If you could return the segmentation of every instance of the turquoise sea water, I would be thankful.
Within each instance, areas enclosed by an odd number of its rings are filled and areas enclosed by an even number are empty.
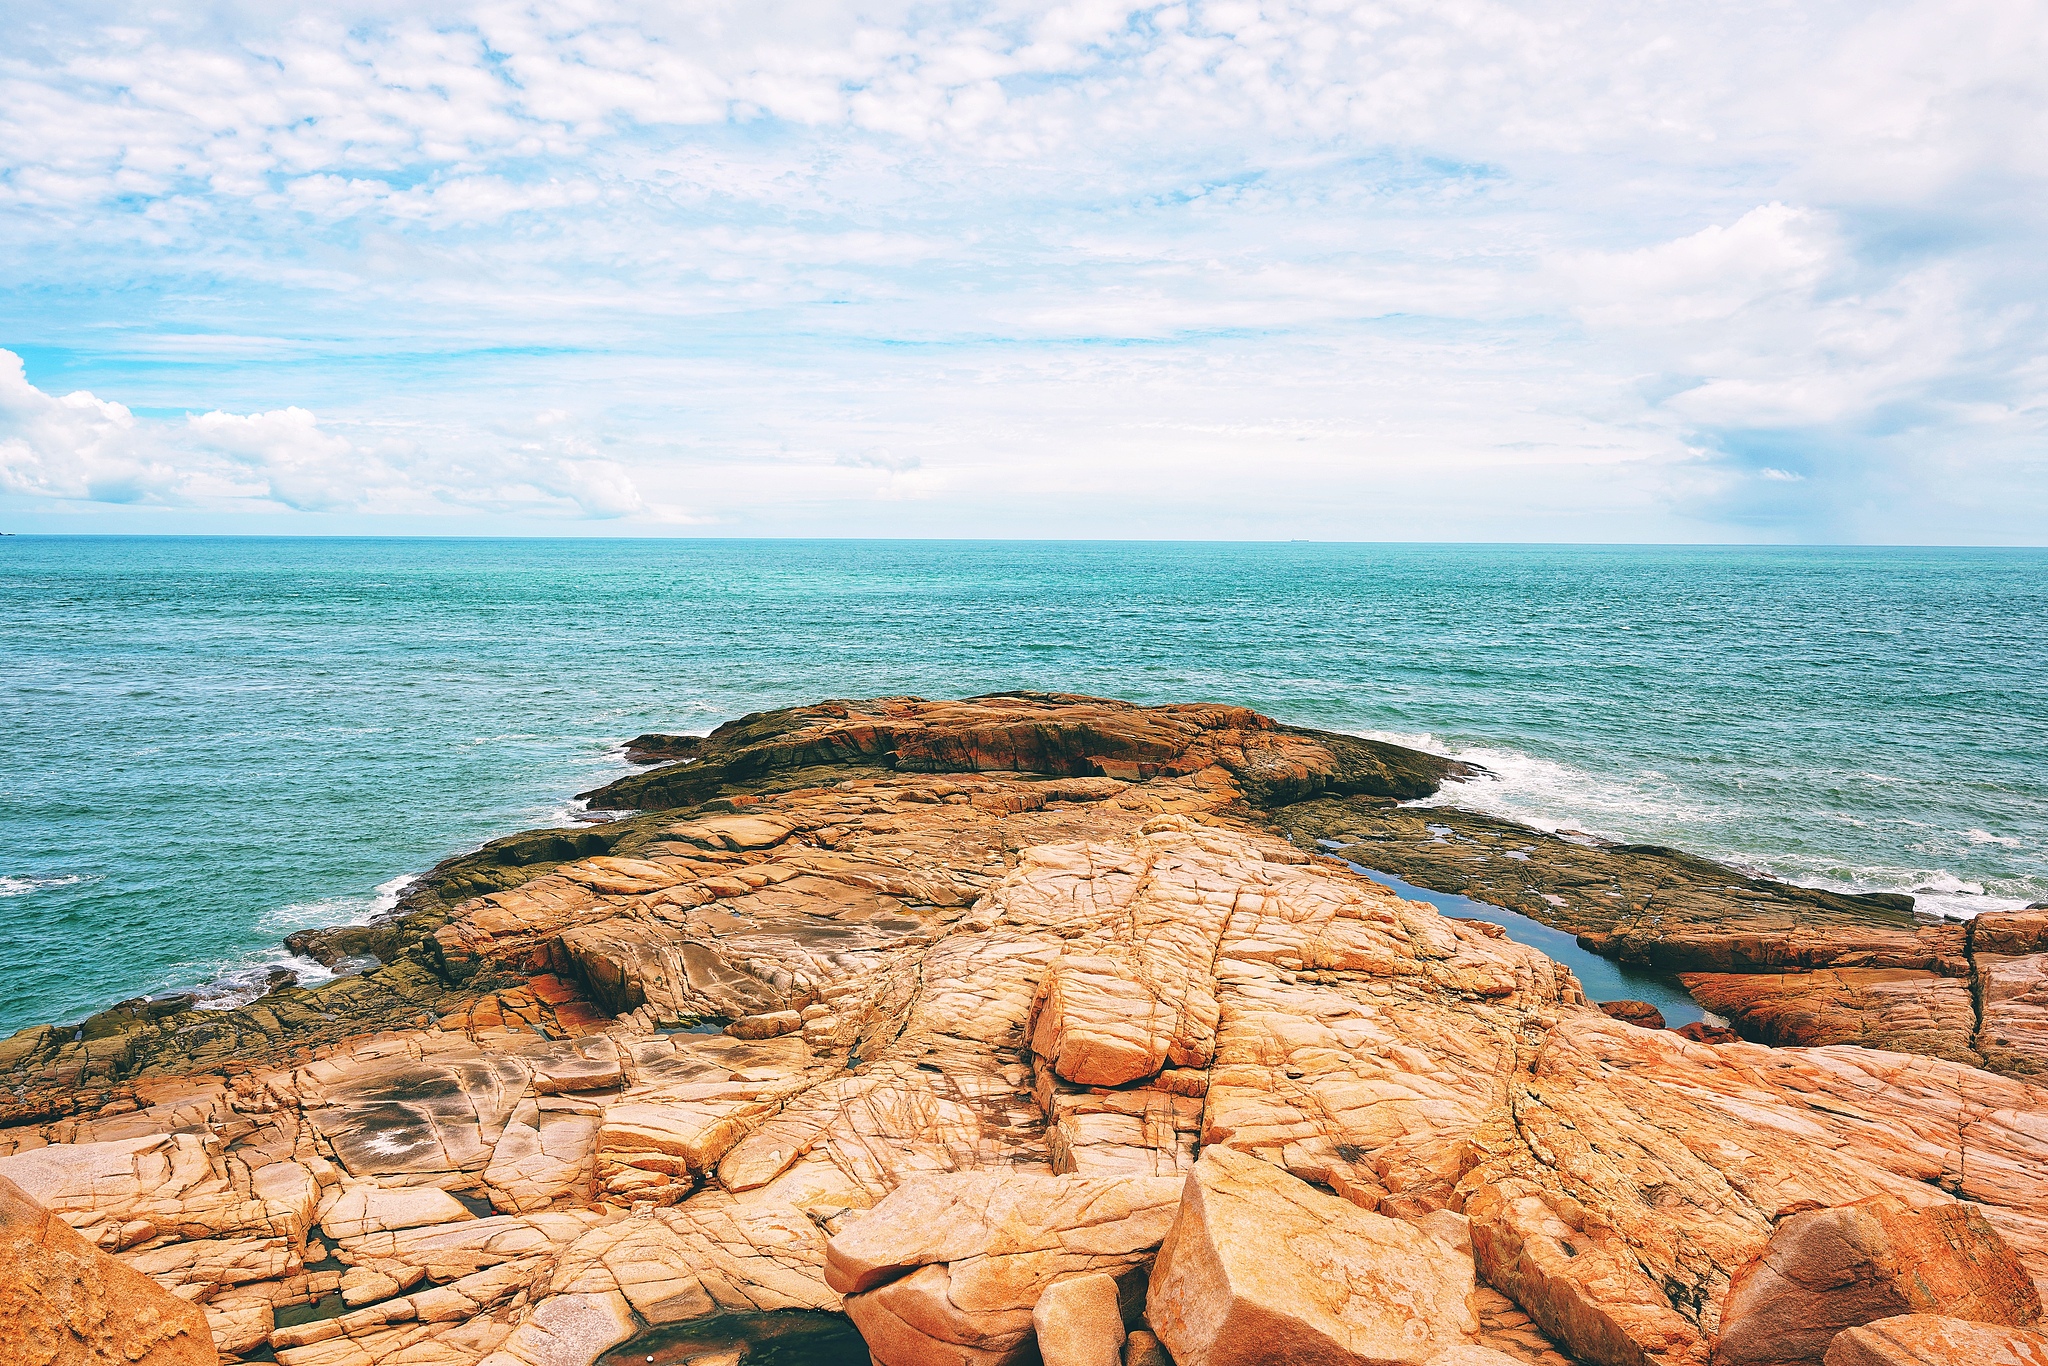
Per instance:
[[[1018,687],[1094,692],[1145,701],[1227,699],[1299,723],[1380,734],[1479,759],[1499,778],[1447,791],[1446,799],[1523,819],[1681,846],[1817,885],[1915,892],[1925,907],[1960,914],[2048,899],[2048,551],[636,541],[290,540],[12,537],[0,541],[0,1029],[80,1017],[121,997],[226,980],[285,957],[277,941],[294,928],[368,917],[407,875],[496,834],[572,818],[569,796],[621,772],[617,743],[646,729],[699,730],[751,710],[832,696],[955,695]]]

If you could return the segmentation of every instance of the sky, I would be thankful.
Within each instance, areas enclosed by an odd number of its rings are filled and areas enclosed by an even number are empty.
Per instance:
[[[1403,3],[943,4],[784,2],[239,5],[0,2],[0,531],[2048,544],[2048,0],[1769,4]]]

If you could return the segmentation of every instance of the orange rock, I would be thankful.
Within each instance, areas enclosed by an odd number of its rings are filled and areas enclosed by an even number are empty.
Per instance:
[[[1033,1312],[1034,1337],[1043,1366],[1121,1366],[1125,1330],[1117,1280],[1107,1275],[1094,1273],[1052,1283],[1041,1293]]]
[[[1646,1002],[1634,1000],[1618,1000],[1598,1003],[1598,1008],[1612,1018],[1648,1029],[1661,1030],[1666,1027],[1666,1019],[1656,1007]]]
[[[1724,974],[1683,973],[1680,979],[1698,1002],[1709,1011],[1739,1021],[1748,1038],[1775,1045],[1817,1046],[1848,1043],[1921,1053],[1976,1065],[1982,1059],[1973,1046],[1977,1023],[1968,977],[1909,967],[1835,967],[1803,972]]]
[[[98,1250],[5,1177],[0,1177],[0,1343],[11,1366],[213,1366],[219,1359],[205,1313],[199,1307],[170,1294],[149,1278]]]
[[[1326,1363],[1330,1366],[1420,1366],[1447,1349],[1476,1343],[1480,1325],[1470,1301],[1475,1288],[1472,1260],[1410,1224],[1363,1211],[1258,1159],[1217,1146],[1206,1150],[1187,1181],[1178,1216],[1158,1255],[1147,1296],[1147,1321],[1179,1366],[1260,1366],[1275,1362]]]
[[[1915,1210],[1894,1196],[1879,1195],[1838,1207],[1793,1214],[1779,1223],[1762,1255],[1734,1275],[1722,1312],[1714,1366],[1773,1366],[1820,1361],[1841,1330],[1904,1314],[1932,1314],[2011,1327],[2027,1327],[2041,1320],[2041,1299],[2030,1274],[1978,1210],[1958,1203]]]
[[[880,1366],[1000,1366],[1025,1360],[1033,1351],[1033,1312],[1049,1285],[1079,1276],[1129,1277],[1141,1271],[1173,1219],[1182,1184],[1175,1178],[1108,1179],[1023,1173],[980,1172],[922,1178],[903,1186],[828,1242],[825,1283],[846,1296],[845,1307]]]
[[[1928,1314],[1917,1314],[1883,1319],[1836,1335],[1823,1358],[1824,1366],[2048,1366],[2048,1337],[2029,1330],[1995,1326]]]

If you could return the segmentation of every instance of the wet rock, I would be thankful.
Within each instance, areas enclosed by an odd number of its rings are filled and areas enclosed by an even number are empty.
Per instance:
[[[1711,1045],[1739,1042],[1741,1037],[1733,1030],[1725,1026],[1701,1021],[1693,1021],[1671,1032],[1689,1041]]]
[[[1277,1361],[1348,1363],[1421,1363],[1477,1339],[1480,1325],[1469,1301],[1475,1287],[1472,1262],[1409,1224],[1369,1213],[1314,1189],[1266,1162],[1223,1148],[1210,1148],[1190,1175],[1177,1218],[1157,1257],[1147,1301],[1147,1321],[1180,1366],[1229,1366]]]
[[[153,1281],[94,1247],[54,1214],[37,1204],[16,1184],[0,1176],[0,1342],[22,1366],[80,1362],[121,1362],[136,1366],[211,1366],[219,1360],[206,1315],[196,1306],[167,1293]]]
[[[1610,1017],[1646,1029],[1661,1030],[1666,1027],[1665,1017],[1655,1006],[1647,1002],[1632,1000],[1598,1002],[1598,1008]]]

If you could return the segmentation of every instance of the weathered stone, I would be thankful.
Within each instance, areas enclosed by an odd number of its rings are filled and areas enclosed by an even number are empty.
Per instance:
[[[736,1038],[751,1040],[769,1039],[801,1031],[803,1021],[796,1010],[785,1010],[766,1014],[746,1016],[727,1026],[726,1032]]]
[[[226,1012],[114,1010],[86,1032],[28,1031],[0,1045],[0,1114],[0,1159],[87,1237],[205,1307],[223,1342],[251,1343],[271,1314],[339,1296],[342,1313],[271,1330],[281,1366],[473,1366],[479,1359],[581,1366],[627,1328],[732,1313],[839,1309],[827,1239],[840,1239],[867,1285],[846,1302],[882,1362],[999,1362],[1030,1352],[1047,1287],[1101,1272],[1131,1296],[1196,1164],[1248,1163],[1244,1201],[1278,1181],[1423,1249],[1410,1268],[1479,1262],[1491,1282],[1465,1297],[1478,1330],[1435,1354],[1443,1366],[1491,1349],[1532,1366],[1702,1364],[1728,1319],[1731,1282],[1799,1212],[1891,1195],[1920,1210],[1973,1202],[2033,1275],[2048,1271],[2048,1093],[1954,1062],[1855,1047],[1698,1046],[1685,1032],[1637,1029],[1590,1008],[1572,975],[1493,926],[1448,919],[1308,850],[1311,836],[1387,835],[1404,856],[1461,869],[1475,894],[1556,895],[1602,950],[1747,982],[1849,983],[1817,1018],[1857,1022],[1859,1040],[1947,1050],[1890,981],[1972,985],[1986,996],[1981,1054],[2023,1071],[2031,962],[2048,950],[2032,922],[1920,925],[1898,905],[1766,884],[1679,854],[1573,843],[1436,807],[1417,812],[1344,794],[1419,795],[1450,771],[1444,761],[1277,726],[1231,708],[1146,709],[1073,698],[1002,697],[961,703],[847,702],[746,719],[633,786],[646,811],[606,825],[509,837],[447,863],[409,890],[401,918],[364,931],[386,966]],[[927,1208],[930,1181],[1027,1190]],[[1781,991],[1742,1008],[1754,1034],[1776,999],[1803,1010],[1814,997]],[[772,1016],[774,1038],[705,1032]]]
[[[1155,1335],[1145,1330],[1133,1330],[1126,1337],[1122,1362],[1122,1366],[1174,1366],[1172,1360]]]
[[[1743,1034],[1755,1041],[1776,1045],[1858,1044],[1924,1053],[1973,1064],[1982,1061],[1975,1049],[1976,1017],[1968,979],[1920,969],[1836,967],[1804,972],[1724,974],[1686,973],[1680,979],[1698,1002],[1708,1010],[1737,1022]]]
[[[330,1238],[346,1241],[372,1234],[473,1219],[474,1215],[445,1191],[432,1187],[385,1189],[367,1182],[346,1188],[321,1217],[321,1230]]]
[[[1934,1314],[2013,1327],[2029,1327],[2041,1319],[2041,1300],[2030,1274],[1977,1210],[1955,1203],[1916,1210],[1894,1196],[1878,1195],[1838,1207],[1793,1214],[1779,1223],[1760,1257],[1734,1275],[1722,1313],[1714,1366],[1768,1366],[1819,1361],[1842,1329],[1905,1314]]]
[[[2048,1366],[2048,1335],[2025,1329],[1991,1325],[1930,1314],[1916,1314],[1889,1318],[1843,1331],[1832,1340],[1823,1359],[1825,1366]]]
[[[1367,1212],[1318,1191],[1266,1162],[1221,1147],[1208,1149],[1189,1177],[1177,1218],[1156,1260],[1147,1301],[1147,1321],[1180,1366],[1241,1366],[1278,1361],[1339,1364],[1424,1363],[1448,1348],[1475,1342],[1481,1326],[1468,1300],[1474,1289],[1473,1263],[1411,1225]]]
[[[1125,1325],[1117,1281],[1111,1276],[1095,1273],[1054,1282],[1041,1292],[1032,1314],[1033,1335],[1043,1366],[1122,1366]]]
[[[1660,1030],[1666,1028],[1666,1021],[1661,1011],[1649,1003],[1636,1000],[1619,1000],[1599,1002],[1597,1008],[1612,1018],[1644,1028]]]
[[[87,1363],[120,1363],[124,1366],[211,1366],[219,1360],[206,1315],[196,1306],[171,1295],[147,1277],[100,1251],[10,1180],[0,1176],[0,1343],[9,1362],[24,1366],[83,1366]]]
[[[627,1297],[615,1291],[606,1294],[576,1293],[555,1295],[542,1300],[482,1361],[482,1366],[581,1366],[594,1361],[603,1351],[629,1338],[637,1328]]]
[[[1172,1221],[1182,1182],[1174,1178],[1111,1179],[990,1172],[919,1178],[886,1198],[828,1243],[825,1276],[883,1366],[970,1361],[990,1366],[1022,1360],[1031,1352],[1034,1308],[1045,1289],[1058,1281],[1096,1272],[1114,1278],[1140,1272]]]

